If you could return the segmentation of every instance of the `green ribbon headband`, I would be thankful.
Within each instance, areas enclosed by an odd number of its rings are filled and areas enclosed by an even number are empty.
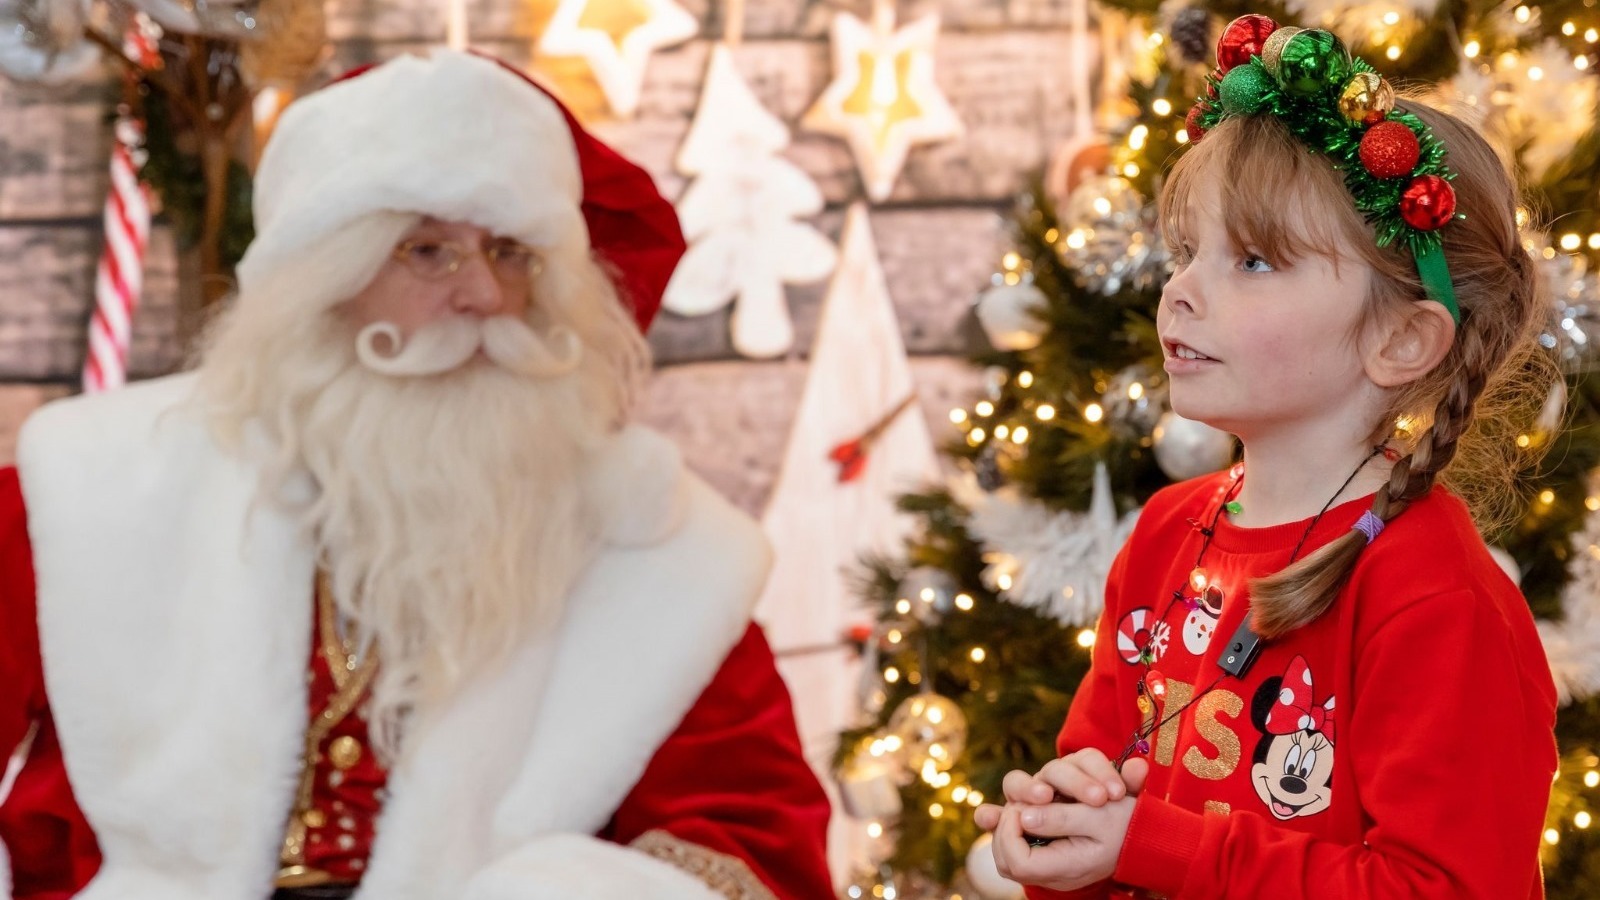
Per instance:
[[[1412,114],[1395,111],[1395,91],[1367,62],[1351,55],[1340,40],[1327,30],[1280,26],[1265,15],[1246,15],[1232,21],[1224,31],[1217,45],[1218,66],[1207,78],[1207,91],[1189,112],[1185,127],[1192,144],[1200,141],[1206,132],[1228,117],[1270,115],[1279,119],[1303,144],[1329,158],[1340,172],[1357,208],[1373,227],[1379,248],[1401,241],[1412,254],[1427,296],[1447,308],[1458,325],[1461,316],[1437,230],[1457,218],[1453,172],[1445,163],[1446,150],[1425,123]]]

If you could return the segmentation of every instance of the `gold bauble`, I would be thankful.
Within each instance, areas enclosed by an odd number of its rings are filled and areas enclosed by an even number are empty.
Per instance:
[[[333,741],[329,747],[329,757],[336,769],[342,771],[352,768],[359,762],[363,755],[363,749],[360,742],[355,738],[347,735],[340,737]]]
[[[1269,73],[1277,78],[1279,64],[1284,47],[1293,36],[1301,32],[1302,28],[1291,26],[1283,26],[1273,31],[1263,44],[1260,56],[1263,64]]]
[[[1339,101],[1340,112],[1349,120],[1360,124],[1371,125],[1383,120],[1394,107],[1395,95],[1393,88],[1376,73],[1360,72],[1352,76],[1342,92]]]

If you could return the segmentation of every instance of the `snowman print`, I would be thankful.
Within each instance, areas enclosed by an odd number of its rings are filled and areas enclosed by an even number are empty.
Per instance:
[[[1208,648],[1217,627],[1225,594],[1216,584],[1210,584],[1195,597],[1186,598],[1185,602],[1190,608],[1183,627],[1183,639],[1185,647],[1196,656],[1203,655]]]

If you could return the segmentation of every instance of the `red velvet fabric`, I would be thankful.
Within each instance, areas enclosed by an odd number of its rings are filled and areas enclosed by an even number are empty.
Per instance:
[[[36,618],[34,572],[19,481],[15,468],[0,469],[0,759],[9,758],[35,721],[41,724],[30,754],[10,794],[0,806],[0,836],[11,857],[14,900],[64,900],[76,894],[98,870],[101,858],[95,838],[76,801],[68,782],[44,688]]]
[[[825,835],[829,812],[829,802],[803,758],[787,690],[761,629],[752,624],[673,735],[665,742],[601,836],[625,844],[651,829],[663,829],[684,840],[744,859],[756,875],[781,898],[824,900],[833,896],[825,858]]]
[[[388,775],[371,746],[368,723],[363,714],[367,704],[361,703],[332,729],[319,744],[320,753],[313,780],[312,809],[320,813],[320,826],[308,827],[304,855],[307,866],[329,874],[338,883],[360,883],[375,840],[375,824],[382,807],[380,792],[386,787]],[[308,720],[313,721],[331,702],[337,689],[325,657],[318,651],[323,637],[313,609]],[[359,760],[343,771],[335,766],[331,745],[344,738],[354,739],[362,749]]]

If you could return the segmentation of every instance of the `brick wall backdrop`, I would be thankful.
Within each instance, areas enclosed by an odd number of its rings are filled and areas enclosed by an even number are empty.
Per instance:
[[[968,309],[1005,247],[1005,216],[1017,191],[1058,152],[1073,129],[1071,0],[912,0],[897,7],[901,22],[937,9],[944,23],[937,51],[937,80],[968,129],[964,139],[914,150],[891,199],[873,209],[872,225],[934,438],[951,435],[946,411],[976,390],[977,376],[958,357],[975,335]],[[115,84],[108,72],[62,86],[19,85],[0,79],[0,461],[9,461],[18,424],[39,403],[76,390],[91,300]],[[651,336],[659,368],[644,418],[680,441],[692,465],[744,508],[758,515],[772,486],[805,375],[805,361],[826,284],[789,288],[798,337],[791,358],[773,361],[740,360],[730,349],[726,313],[691,319],[664,314]],[[746,0],[744,39],[735,54],[740,70],[767,107],[792,127],[831,77],[827,28],[834,11],[869,15],[867,2],[820,3],[809,0]],[[670,166],[699,101],[708,50],[722,32],[720,2],[686,0],[703,25],[702,37],[654,56],[638,116],[630,121],[594,121],[594,130],[652,172],[668,197],[677,198],[685,182]],[[332,51],[326,72],[443,42],[443,3],[414,0],[327,0]],[[175,318],[178,271],[171,232],[157,224],[130,365],[136,378],[163,374],[182,365]],[[815,224],[836,240],[846,205],[862,193],[846,145],[832,138],[798,132],[786,156],[816,179],[829,203]],[[469,0],[472,44],[524,64],[548,10],[521,0]]]

